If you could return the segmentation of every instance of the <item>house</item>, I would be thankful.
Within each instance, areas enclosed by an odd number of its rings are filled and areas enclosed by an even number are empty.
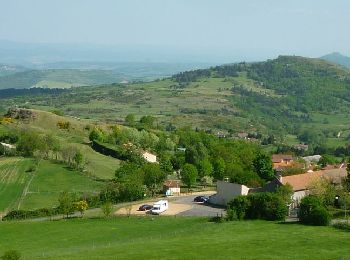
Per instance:
[[[336,185],[341,183],[342,178],[346,177],[347,173],[345,168],[339,168],[337,169],[323,170],[301,174],[289,176],[281,177],[281,182],[283,185],[290,184],[292,187],[294,192],[292,196],[293,203],[293,207],[297,207],[299,204],[301,199],[309,194],[309,190],[310,186],[316,182],[323,179],[329,179],[332,183]]]
[[[272,162],[275,163],[284,164],[288,165],[293,162],[293,156],[291,155],[277,154],[273,154],[272,157]]]
[[[292,155],[277,154],[273,154],[272,156],[273,168],[275,170],[278,172],[281,172],[287,168],[289,168],[293,167],[293,159]]]
[[[235,197],[242,195],[247,195],[249,191],[249,189],[247,186],[234,183],[232,183],[224,181],[217,181],[217,193],[211,196],[210,195],[209,202],[212,204],[221,205],[225,205],[231,200]]]
[[[153,154],[146,151],[144,152],[142,152],[142,157],[148,162],[153,163],[157,163],[157,156]]]
[[[164,182],[163,189],[165,193],[166,196],[180,195],[180,188],[181,182],[178,180],[168,180]]]

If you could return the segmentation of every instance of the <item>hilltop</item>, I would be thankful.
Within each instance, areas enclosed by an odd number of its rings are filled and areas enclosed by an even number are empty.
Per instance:
[[[348,57],[337,52],[333,52],[333,53],[328,54],[321,57],[319,58],[321,59],[332,62],[337,64],[342,65],[348,68],[350,68],[350,57]]]
[[[211,131],[222,131],[227,135],[241,132],[262,134],[263,136],[272,135],[279,140],[288,144],[297,144],[301,142],[315,142],[319,143],[326,138],[325,144],[331,146],[343,145],[350,132],[348,126],[350,122],[348,114],[350,110],[350,71],[344,67],[319,59],[313,59],[295,56],[281,56],[276,59],[263,62],[230,64],[208,68],[183,72],[176,74],[170,78],[143,83],[103,85],[51,93],[41,93],[19,97],[10,97],[2,100],[3,110],[15,104],[20,105],[25,103],[27,107],[46,110],[61,109],[65,114],[111,122],[123,121],[126,115],[133,114],[138,118],[145,115],[152,115],[157,117],[159,124],[165,127],[170,124],[179,127],[188,125]],[[302,140],[296,138],[303,135],[305,131],[311,131],[316,140]],[[340,138],[336,137],[340,132]]]

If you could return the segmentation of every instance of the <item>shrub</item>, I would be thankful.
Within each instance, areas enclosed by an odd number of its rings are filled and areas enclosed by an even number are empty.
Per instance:
[[[108,201],[104,203],[101,207],[101,209],[103,213],[106,216],[104,217],[108,217],[112,214],[113,208],[113,206],[111,202]]]
[[[338,222],[340,223],[336,223],[332,226],[338,229],[344,230],[346,231],[350,231],[350,223],[344,222]]]
[[[325,226],[329,224],[330,220],[330,216],[328,212],[324,206],[319,198],[315,196],[310,195],[305,197],[301,200],[300,206],[299,217],[300,222],[304,224],[310,225]]]
[[[226,217],[226,219],[229,221],[239,220],[242,218],[239,218],[237,213],[235,209],[229,208],[228,207],[226,214],[227,212]]]
[[[245,216],[246,211],[250,206],[250,202],[248,198],[248,196],[238,196],[229,202],[227,206],[228,208],[228,212],[232,209],[234,210],[236,215],[237,219],[242,220]]]
[[[277,220],[283,220],[287,214],[288,210],[284,201],[281,197],[274,193],[264,192],[266,193],[259,193],[251,194],[247,196],[241,196],[237,197],[228,203],[228,210],[234,209],[238,219],[254,219]]]
[[[9,220],[19,220],[31,218],[46,217],[56,215],[60,214],[59,213],[59,209],[57,208],[40,208],[42,209],[31,210],[25,211],[27,210],[14,210],[9,212],[3,219],[4,221]]]
[[[16,260],[20,259],[21,254],[18,251],[14,250],[8,250],[10,251],[6,251],[1,257],[2,260]]]

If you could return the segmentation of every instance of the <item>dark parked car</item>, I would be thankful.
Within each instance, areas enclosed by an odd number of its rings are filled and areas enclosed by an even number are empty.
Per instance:
[[[194,198],[194,202],[206,202],[210,199],[206,196],[198,196]]]
[[[146,205],[142,205],[139,207],[139,211],[147,211],[152,209],[154,207],[152,205],[144,204]]]

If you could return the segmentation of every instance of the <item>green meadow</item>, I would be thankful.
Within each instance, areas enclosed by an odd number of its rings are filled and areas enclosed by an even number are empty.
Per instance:
[[[207,218],[165,217],[119,217],[108,219],[76,219],[45,222],[6,222],[0,223],[0,253],[11,249],[19,251],[24,259],[350,259],[350,233],[337,230],[331,227],[317,227],[261,221],[244,221],[217,223],[209,222]]]
[[[41,161],[34,175],[27,192],[23,198],[19,209],[32,209],[57,206],[58,204],[58,199],[60,192],[64,191],[80,193],[91,193],[98,192],[104,184],[91,179],[78,171],[74,171],[62,164],[53,163],[48,161]]]

